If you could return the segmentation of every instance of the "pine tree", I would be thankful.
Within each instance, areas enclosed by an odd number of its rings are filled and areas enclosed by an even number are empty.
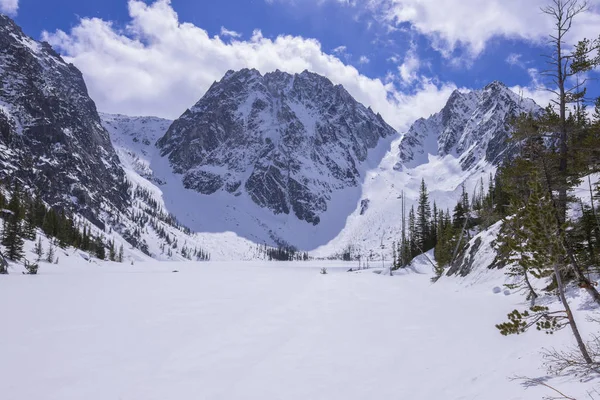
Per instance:
[[[124,258],[124,248],[122,243],[119,248],[118,258],[117,259],[119,263],[122,263]]]
[[[46,207],[44,203],[39,195],[35,195],[33,202],[35,227],[42,227],[47,211]]]
[[[99,234],[96,238],[95,243],[95,254],[97,258],[101,260],[105,260],[106,258],[105,246],[102,238]]]
[[[71,231],[70,222],[66,216],[64,211],[61,211],[60,214],[57,214],[56,225],[56,234],[55,236],[58,240],[58,246],[64,249],[70,244],[70,235]]]
[[[52,244],[52,240],[49,241],[48,249],[46,253],[46,260],[48,263],[52,263],[54,262],[55,252],[55,248],[53,242]]]
[[[438,240],[437,244],[434,251],[434,255],[440,269],[439,274],[443,271],[443,268],[447,266],[452,260],[454,248],[455,248],[457,239],[456,236],[456,231],[453,225],[449,221],[442,224],[442,226]]]
[[[563,281],[566,272],[563,264],[566,257],[563,234],[563,230],[557,225],[556,211],[552,202],[544,193],[538,179],[534,179],[531,185],[531,191],[522,220],[523,237],[527,236],[524,251],[527,257],[521,260],[517,257],[513,260],[518,263],[528,271],[543,271],[553,275],[557,293],[564,309],[559,311],[550,311],[548,307],[532,305],[530,309],[522,312],[515,310],[508,315],[509,321],[496,326],[503,335],[523,333],[532,326],[550,333],[569,325],[583,358],[588,365],[594,363],[581,337],[565,294]]]
[[[24,224],[24,231],[23,233],[25,238],[29,240],[35,240],[36,236],[36,232],[35,209],[35,204],[32,200],[27,198],[26,201],[26,208]]]
[[[463,229],[466,219],[466,211],[464,207],[464,203],[463,201],[459,201],[455,207],[454,209],[453,216],[453,223],[455,230],[459,230]]]
[[[536,300],[539,296],[531,282],[531,276],[539,279],[550,276],[552,272],[546,264],[540,264],[533,256],[537,244],[532,241],[533,233],[530,231],[531,227],[526,221],[532,211],[536,213],[536,210],[531,210],[535,203],[536,199],[532,199],[527,205],[516,203],[512,205],[512,215],[504,220],[496,242],[496,247],[498,254],[498,259],[507,264],[508,268],[505,271],[505,275],[511,278],[513,283],[504,285],[510,289],[525,289],[527,292],[527,299],[531,301],[531,305],[534,306]],[[536,192],[536,196],[541,195]]]
[[[409,252],[411,260],[419,254],[417,238],[417,234],[416,221],[414,205],[409,212],[409,221],[408,225],[409,225],[408,239],[410,252]]]
[[[437,207],[435,200],[433,204],[432,215],[432,223],[430,229],[430,241],[431,239],[430,245],[433,249],[437,243],[438,231],[438,227],[440,223],[439,216],[439,211]]]
[[[82,237],[81,248],[85,251],[89,251],[90,249],[90,241],[89,232],[86,225],[84,225]]]
[[[461,197],[462,201],[462,207],[465,212],[467,212],[470,210],[469,197],[469,196],[466,190],[465,184],[463,183],[461,187],[462,187],[462,193]]]
[[[7,207],[10,212],[10,214],[5,222],[2,240],[2,244],[6,249],[6,257],[14,261],[19,261],[24,255],[23,249],[24,243],[24,235],[22,225],[22,210],[20,197],[21,195],[18,183],[15,180],[10,200]]]
[[[116,262],[116,252],[114,244],[114,240],[110,240],[112,241],[109,241],[109,260],[114,262],[115,260]]]
[[[43,249],[42,240],[40,236],[37,241],[34,248],[34,252],[37,256],[37,261],[41,260],[43,256],[44,252]]]
[[[426,185],[423,178],[421,184],[416,219],[416,234],[415,238],[417,246],[421,252],[425,252],[429,250],[430,240],[430,227],[431,211],[429,201],[429,197]]]
[[[58,217],[56,211],[53,209],[51,209],[46,212],[42,226],[43,231],[47,236],[56,237],[58,236]]]

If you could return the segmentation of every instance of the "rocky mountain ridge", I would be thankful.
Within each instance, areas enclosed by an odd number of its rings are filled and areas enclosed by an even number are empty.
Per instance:
[[[90,98],[82,75],[76,67],[67,63],[46,43],[41,43],[29,38],[8,16],[0,15],[0,174],[3,179],[17,177],[32,190],[40,194],[50,205],[78,212],[97,224],[102,225],[99,215],[101,210],[111,207],[121,210],[127,209],[129,202],[124,174],[107,132],[102,126],[94,103]]]
[[[512,148],[508,141],[511,131],[510,120],[522,113],[541,113],[541,109],[532,99],[525,99],[500,82],[494,81],[481,90],[475,90],[464,93],[458,90],[453,92],[442,110],[426,119],[422,118],[416,121],[405,135],[399,146],[400,153],[397,168],[412,168],[427,162],[427,154],[443,156],[450,154],[459,158],[464,170],[483,160],[497,166],[506,156],[510,155]]]

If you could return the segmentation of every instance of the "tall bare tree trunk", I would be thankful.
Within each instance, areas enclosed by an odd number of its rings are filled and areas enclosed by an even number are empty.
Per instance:
[[[561,273],[557,264],[555,263],[553,266],[554,273],[556,278],[558,289],[560,299],[566,311],[568,320],[573,334],[576,340],[579,349],[583,357],[587,364],[593,364],[593,361],[588,352],[584,342],[583,341],[577,326],[572,312],[567,300],[564,292],[564,288],[562,280]]]

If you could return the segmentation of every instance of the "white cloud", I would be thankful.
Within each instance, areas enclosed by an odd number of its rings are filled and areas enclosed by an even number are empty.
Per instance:
[[[362,55],[359,59],[359,64],[368,64],[370,61],[370,59],[366,56]]]
[[[433,46],[447,57],[451,57],[454,50],[461,44],[467,48],[467,56],[473,58],[481,54],[489,40],[496,36],[521,39],[536,42],[541,42],[547,39],[552,30],[553,21],[546,15],[541,12],[540,8],[549,4],[548,0],[466,0],[368,0],[354,5],[372,13],[374,17],[395,27],[406,22],[417,32],[429,37]],[[598,36],[598,26],[600,26],[599,0],[588,0],[592,10],[578,17],[573,27],[573,32],[567,40],[571,43],[584,37],[593,38]],[[342,4],[347,4],[347,0],[334,0]]]
[[[410,84],[418,79],[418,73],[421,66],[421,61],[418,55],[415,43],[413,41],[410,48],[405,55],[403,63],[398,67],[399,73],[402,80],[404,84]]]
[[[242,36],[241,34],[237,32],[232,30],[228,30],[228,29],[222,26],[220,32],[221,36],[227,37],[238,38]]]
[[[347,50],[347,47],[342,45],[337,47],[332,50],[333,53],[338,55],[342,55],[346,54]]]
[[[550,104],[551,100],[557,98],[554,94],[548,90],[547,90],[545,86],[534,86],[536,85],[523,86],[517,85],[510,88],[511,90],[520,95],[524,98],[529,98],[534,100],[539,106],[544,107],[548,106]]]
[[[542,107],[545,107],[550,104],[551,100],[556,98],[555,94],[551,92],[543,82],[543,80],[538,69],[534,68],[526,68],[531,82],[526,86],[516,85],[510,89],[519,94],[524,98],[532,98],[536,103]],[[524,64],[519,64],[520,67],[525,68]]]
[[[454,88],[453,84],[439,84],[426,80],[419,82],[416,94],[409,95],[398,92],[391,82],[370,78],[359,73],[355,67],[345,64],[335,56],[324,53],[318,40],[292,36],[280,36],[274,39],[265,38],[260,31],[255,31],[249,40],[225,43],[218,37],[210,37],[205,30],[188,23],[181,23],[169,0],[158,0],[149,5],[140,0],[129,0],[129,9],[131,20],[124,33],[103,20],[85,18],[69,32],[44,33],[44,38],[59,50],[83,72],[92,97],[102,111],[135,115],[154,115],[172,118],[177,117],[200,98],[214,81],[221,79],[227,70],[253,67],[264,73],[278,69],[292,73],[298,73],[307,69],[326,76],[337,84],[342,84],[357,100],[379,112],[391,125],[400,130],[404,129],[417,118],[439,111]]]
[[[522,54],[512,53],[507,57],[506,61],[509,65],[514,66],[518,66],[524,68],[524,64],[521,60],[522,56]]]
[[[18,1],[20,0],[0,0],[0,12],[10,16],[14,16],[17,14],[18,8]]]

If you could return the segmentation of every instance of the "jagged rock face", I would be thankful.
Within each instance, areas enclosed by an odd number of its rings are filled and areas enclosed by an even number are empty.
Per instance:
[[[514,147],[508,143],[512,130],[510,123],[511,119],[523,113],[539,113],[542,109],[529,99],[523,99],[500,82],[493,82],[482,90],[465,93],[454,91],[443,109],[438,113],[426,119],[417,120],[404,137],[400,145],[400,161],[396,168],[413,167],[427,162],[427,154],[444,156],[450,154],[459,157],[463,168],[467,169],[483,159],[495,165],[499,164],[505,157],[510,155]]]
[[[102,204],[108,203],[120,209],[126,209],[128,200],[124,174],[106,131],[102,126],[94,103],[89,96],[81,73],[72,65],[67,63],[46,43],[39,43],[26,36],[10,18],[0,14],[0,174],[18,176],[28,185],[39,192],[49,204],[76,210],[95,222]]]
[[[354,100],[342,86],[335,86],[327,78],[308,72],[292,75],[278,71],[262,76],[257,70],[245,69],[237,72],[229,71],[221,81],[215,83],[198,103],[175,121],[166,134],[158,143],[162,156],[168,156],[175,172],[182,174],[185,187],[207,195],[220,191],[226,191],[236,196],[246,192],[257,205],[271,209],[276,214],[293,212],[299,219],[317,225],[320,221],[319,215],[325,211],[333,191],[360,185],[359,165],[366,160],[370,149],[375,147],[380,139],[396,133],[381,117]]]
[[[500,221],[481,232],[471,239],[467,244],[457,255],[454,261],[450,263],[446,273],[447,276],[458,276],[465,277],[474,272],[474,270],[493,269],[503,269],[506,265],[506,260],[499,256],[496,247],[496,240],[502,225],[502,221]]]

